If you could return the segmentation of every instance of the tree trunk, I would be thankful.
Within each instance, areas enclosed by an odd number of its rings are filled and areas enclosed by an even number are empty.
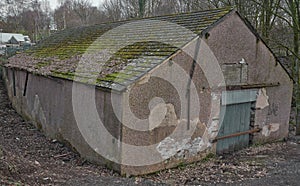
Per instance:
[[[296,56],[294,58],[296,66],[296,73],[297,77],[296,88],[296,135],[300,135],[300,67],[299,62],[300,62]],[[298,31],[294,33],[294,43],[295,49],[294,49],[295,54],[299,54],[299,29]]]
[[[300,86],[299,78],[300,80],[299,74],[300,76],[299,69],[299,62],[296,58],[295,64],[296,62],[297,74],[298,78],[296,84],[296,88],[295,86],[296,90],[296,135],[300,135],[300,88],[299,84]]]
[[[146,5],[146,0],[139,0],[139,17],[142,18],[144,17]]]
[[[295,71],[296,79],[296,91],[295,89],[296,97],[296,135],[300,135],[300,76],[299,51],[300,45],[299,47],[300,31],[300,11],[299,2],[294,0],[289,0],[289,5],[292,18],[293,32],[294,36],[293,41],[294,49],[294,61],[295,67],[296,73]]]

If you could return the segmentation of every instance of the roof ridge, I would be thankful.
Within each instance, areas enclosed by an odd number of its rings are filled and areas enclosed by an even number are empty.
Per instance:
[[[188,15],[200,13],[211,12],[219,10],[223,10],[226,11],[224,10],[230,11],[234,9],[234,7],[223,7],[221,8],[209,9],[205,10],[193,11],[188,12],[176,13],[164,15],[156,16],[149,17],[145,18],[140,18],[143,19],[150,19],[155,18],[168,17],[175,16],[184,15]]]
[[[226,7],[210,9],[205,10],[193,11],[189,12],[175,13],[163,15],[153,16],[141,18],[135,17],[137,18],[132,18],[124,20],[114,21],[109,21],[98,24],[91,25],[87,26],[79,26],[76,28],[89,27],[96,26],[100,26],[110,24],[125,23],[135,21],[143,20],[147,20],[157,18],[165,18],[175,16],[188,15],[200,13],[211,12],[221,10],[227,10],[229,12],[235,9],[235,7],[231,6],[226,6]]]

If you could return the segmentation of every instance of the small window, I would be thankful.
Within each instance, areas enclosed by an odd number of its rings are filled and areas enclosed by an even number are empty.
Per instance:
[[[222,67],[223,74],[227,85],[237,85],[246,84],[248,79],[248,65],[246,64],[223,64]]]

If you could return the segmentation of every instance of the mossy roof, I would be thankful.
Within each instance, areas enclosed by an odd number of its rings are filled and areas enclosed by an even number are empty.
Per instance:
[[[51,76],[73,80],[96,85],[102,87],[119,91],[126,89],[126,87],[139,79],[152,69],[164,61],[190,42],[204,31],[231,11],[231,8],[223,8],[197,12],[155,17],[143,19],[131,20],[90,26],[86,26],[63,30],[54,34],[38,43],[37,46],[28,51],[16,55],[9,59],[8,67],[20,68],[28,71],[47,76]]]

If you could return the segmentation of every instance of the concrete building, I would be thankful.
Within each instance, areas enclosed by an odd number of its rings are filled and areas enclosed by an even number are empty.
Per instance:
[[[104,24],[65,30],[55,34],[41,42],[31,51],[11,57],[3,72],[10,100],[18,112],[45,132],[48,136],[62,141],[71,146],[85,158],[93,162],[104,164],[124,174],[144,174],[200,160],[210,153],[228,153],[246,147],[252,143],[262,143],[285,138],[288,133],[293,83],[286,71],[254,29],[235,9],[215,9],[213,10]]]
[[[7,55],[10,56],[14,54],[18,51],[20,51],[24,49],[26,49],[32,46],[34,44],[32,44],[30,39],[29,36],[24,36],[23,34],[11,33],[4,33],[0,32],[0,56],[4,55],[7,56]],[[1,32],[1,28],[0,30]]]
[[[20,46],[24,44],[26,42],[28,42],[29,37],[27,36],[22,35],[24,34],[12,33],[0,33],[0,43],[3,44],[12,44]],[[26,41],[24,40],[27,39]]]

